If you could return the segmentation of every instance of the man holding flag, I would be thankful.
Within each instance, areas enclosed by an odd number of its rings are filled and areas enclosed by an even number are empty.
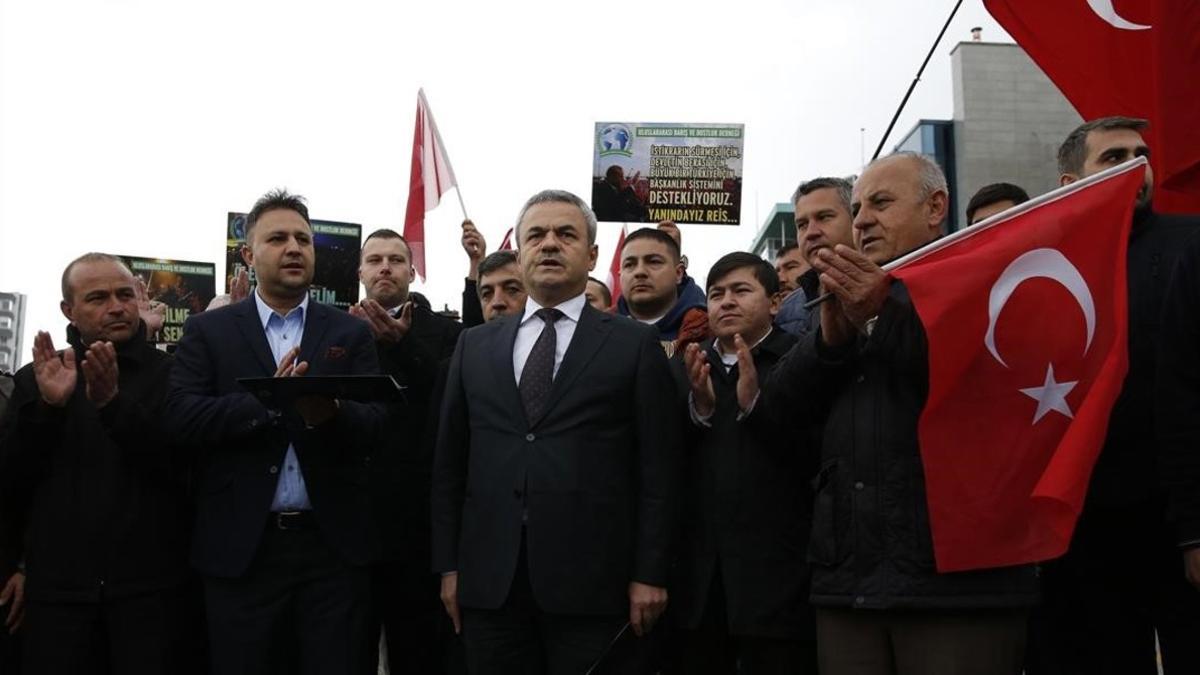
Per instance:
[[[1030,496],[1041,490],[1058,499],[1057,485],[1043,486],[1043,473],[1087,472],[1099,443],[1071,424],[1073,415],[1088,425],[1103,418],[1120,382],[1123,296],[1110,278],[1124,256],[1121,244],[1132,204],[1113,210],[1114,200],[1095,196],[1087,206],[1075,204],[1067,215],[1094,228],[1088,237],[1037,237],[1041,222],[1011,222],[948,245],[938,241],[949,203],[944,173],[930,158],[901,152],[871,163],[853,188],[854,248],[842,245],[820,251],[811,260],[833,300],[822,305],[820,327],[795,346],[768,378],[762,403],[825,423],[808,559],[813,563],[812,602],[817,610],[819,663],[823,675],[976,673],[1014,675],[1022,671],[1028,610],[1037,599],[1037,574],[1032,562],[1061,553],[1063,521],[1069,538],[1070,510],[1040,512]],[[1065,328],[1035,325],[1032,313],[1069,310],[1072,293],[1085,294],[1090,282],[1096,300],[1076,298],[1089,320],[1064,319]],[[927,257],[889,273],[880,266],[922,247]],[[1118,204],[1135,190],[1135,174],[1112,188]],[[1079,358],[1085,324],[1090,327],[1089,350]],[[1091,256],[1066,244],[1072,241],[1098,253]],[[1049,459],[1062,453],[1067,469]]]
[[[1032,675],[1157,673],[1155,635],[1161,648],[1164,675],[1200,672],[1200,594],[1187,585],[1175,539],[1166,522],[1164,499],[1158,480],[1154,429],[1160,413],[1155,398],[1162,307],[1168,280],[1187,239],[1200,231],[1200,219],[1190,216],[1156,214],[1153,209],[1154,175],[1148,168],[1137,196],[1128,248],[1129,370],[1109,420],[1107,435],[1088,488],[1087,499],[1067,555],[1046,564],[1043,570],[1043,604],[1032,614],[1028,671]],[[1069,184],[1133,158],[1149,155],[1145,119],[1106,117],[1085,123],[1069,134],[1057,154],[1062,184]]]

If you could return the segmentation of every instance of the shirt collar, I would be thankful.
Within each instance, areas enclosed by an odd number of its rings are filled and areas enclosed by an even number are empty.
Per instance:
[[[563,313],[564,317],[578,323],[581,314],[586,303],[586,295],[582,293],[554,307]],[[535,301],[532,296],[528,296],[526,301],[525,310],[520,324],[523,325],[533,317],[538,310],[543,308]]]
[[[772,335],[774,328],[772,324],[764,335],[753,344],[748,346],[751,352],[765,341],[769,337]],[[732,356],[736,357],[736,352],[732,352],[727,355],[723,350],[720,341],[715,338],[713,340],[713,347],[719,356],[723,357],[728,356]]]
[[[303,321],[306,315],[309,296],[306,292],[299,305],[288,312],[287,316],[279,315],[264,302],[256,288],[253,295],[261,324],[265,330],[272,315],[274,314],[286,320],[289,317],[299,312],[298,318]]]

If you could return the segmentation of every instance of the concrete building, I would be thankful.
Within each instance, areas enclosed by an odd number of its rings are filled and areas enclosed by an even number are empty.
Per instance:
[[[951,51],[953,99],[953,120],[920,120],[894,147],[895,151],[917,151],[935,158],[946,172],[951,191],[951,214],[946,227],[952,232],[965,225],[965,207],[971,196],[982,186],[999,181],[1021,185],[1032,197],[1058,187],[1056,156],[1058,146],[1082,120],[1062,94],[1018,45],[972,41],[959,43]],[[792,205],[778,204],[757,232],[750,250],[770,260],[782,244],[796,239],[791,223]]]
[[[22,351],[22,332],[25,309],[25,295],[18,293],[0,292],[0,372],[14,372],[20,367]]]

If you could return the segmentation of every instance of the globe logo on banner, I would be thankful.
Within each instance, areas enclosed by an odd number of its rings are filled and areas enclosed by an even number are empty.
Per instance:
[[[611,155],[620,155],[628,157],[632,156],[631,146],[633,138],[629,128],[622,124],[610,124],[602,128],[597,135],[597,143],[600,157],[605,157]]]

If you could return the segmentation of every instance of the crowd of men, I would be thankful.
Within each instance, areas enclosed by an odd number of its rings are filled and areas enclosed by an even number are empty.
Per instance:
[[[1133,674],[1200,672],[1200,250],[1200,218],[1155,214],[1150,173],[1136,205],[1128,259],[1130,367],[1069,553],[1055,561],[945,574],[935,569],[917,424],[929,387],[927,338],[905,287],[880,266],[941,237],[951,199],[942,169],[924,155],[900,153],[872,162],[856,180],[822,177],[804,181],[793,195],[797,241],[769,262],[745,251],[726,254],[699,281],[688,274],[679,228],[670,222],[630,232],[620,252],[621,296],[594,277],[597,221],[587,203],[569,192],[546,189],[525,201],[515,223],[516,250],[490,252],[474,223],[463,222],[462,246],[469,261],[460,323],[433,313],[410,290],[414,275],[408,243],[393,230],[375,230],[363,243],[358,270],[366,298],[346,313],[309,299],[315,260],[307,206],[284,190],[264,194],[247,216],[244,260],[258,278],[255,290],[235,283],[232,303],[192,316],[172,356],[148,343],[139,286],[119,258],[94,252],[78,257],[62,273],[62,312],[69,322],[64,348],[39,331],[30,363],[3,387],[7,404],[0,431],[0,668],[6,673],[376,673],[384,654],[390,673],[567,674]],[[1148,152],[1140,119],[1106,118],[1083,125],[1064,140],[1057,159],[1063,185]],[[402,397],[358,401],[313,388],[270,398],[242,379],[388,374],[404,388]],[[982,187],[967,206],[974,223],[1029,199],[1017,185]]]

